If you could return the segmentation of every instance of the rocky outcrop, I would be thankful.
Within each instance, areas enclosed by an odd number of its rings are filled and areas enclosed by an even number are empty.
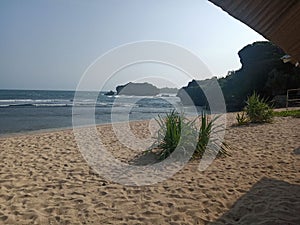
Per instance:
[[[124,85],[120,85],[116,87],[117,95],[127,95],[144,96],[154,96],[160,93],[159,89],[153,85],[145,82],[146,83],[134,83],[130,82]]]
[[[115,94],[115,92],[111,90],[107,92],[103,95],[110,96],[111,96]]]
[[[218,78],[214,77],[213,78],[204,80],[193,80],[189,82],[187,86],[180,89],[177,94],[177,97],[179,97],[184,105],[192,105],[203,106],[208,107],[208,101],[206,96],[205,93],[207,94],[211,92],[217,83],[217,79]]]
[[[237,111],[242,110],[248,97],[255,91],[257,93],[261,96],[270,100],[279,95],[285,95],[287,90],[287,89],[300,88],[300,68],[296,68],[293,64],[288,63],[284,64],[281,60],[282,55],[286,54],[281,49],[269,42],[256,42],[246,46],[238,52],[242,66],[239,70],[234,71],[230,71],[226,77],[217,79],[223,93],[226,105],[228,111]],[[207,105],[207,101],[203,91],[211,90],[210,84],[209,80],[199,81],[194,80],[185,87],[179,90],[178,95],[184,104],[193,104],[201,106]],[[277,97],[273,100],[276,102],[275,106],[283,106],[283,101]]]
[[[165,88],[161,88],[159,89],[160,93],[165,94],[177,94],[178,90],[179,89],[175,88],[163,87]]]

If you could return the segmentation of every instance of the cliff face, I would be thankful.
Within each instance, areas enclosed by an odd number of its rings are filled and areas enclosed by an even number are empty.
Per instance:
[[[194,104],[198,106],[208,106],[208,102],[205,95],[205,92],[209,90],[212,86],[213,79],[215,79],[217,78],[212,78],[212,79],[200,80],[201,81],[193,80],[187,84],[189,85],[182,88],[178,91],[177,95],[185,105],[192,105]]]
[[[158,88],[151,84],[147,83],[133,83],[131,82],[124,85],[120,85],[116,87],[117,95],[127,95],[144,96],[154,96],[160,93]]]
[[[300,87],[300,68],[296,68],[293,64],[288,63],[284,64],[280,59],[285,53],[281,49],[269,42],[256,42],[246,46],[238,52],[242,66],[240,70],[228,72],[230,73],[224,78],[217,79],[222,91],[225,99],[226,105],[228,111],[235,111],[240,110],[244,107],[247,96],[249,96],[255,91],[262,96],[270,100],[274,99],[276,104],[276,100],[275,96],[284,95],[288,89]],[[187,87],[184,87],[178,91],[178,95],[183,103],[188,105],[193,104],[201,106],[207,106],[208,102],[204,94],[203,90],[207,91],[211,89],[209,80],[199,81],[192,80]]]

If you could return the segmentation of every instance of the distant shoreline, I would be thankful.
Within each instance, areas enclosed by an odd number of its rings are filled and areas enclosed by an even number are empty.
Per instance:
[[[0,140],[3,139],[7,138],[23,136],[32,135],[46,134],[56,132],[67,131],[71,131],[74,129],[73,126],[67,126],[69,127],[52,128],[48,128],[36,130],[28,131],[24,131],[9,133],[5,133],[1,134],[0,132]],[[108,123],[102,123],[96,124],[95,123],[96,127],[101,126],[105,126],[115,124],[124,123],[128,123],[126,122],[116,122],[112,123],[106,122]],[[79,128],[89,128],[95,126],[93,125],[87,125],[78,127]],[[130,120],[129,123],[133,122],[150,121],[148,120],[144,120],[140,119],[142,120]]]
[[[0,133],[0,140],[3,139],[7,138],[23,136],[41,134],[46,134],[56,132],[67,131],[71,131],[73,130],[73,126],[66,126],[68,127],[50,128],[40,129],[29,131],[24,131],[8,133]],[[100,123],[94,124],[97,126],[96,127],[122,123],[127,123],[127,121],[122,121],[124,122],[119,122],[109,123],[111,122]],[[140,122],[146,122],[152,120],[150,119],[138,119],[136,120],[130,120],[129,123]],[[240,111],[235,111],[237,112],[227,112],[226,114],[227,116],[231,116],[239,112]],[[300,107],[291,107],[287,109],[289,110],[300,110]],[[287,108],[276,108],[275,111],[285,111],[286,109]],[[86,128],[93,127],[93,125],[85,125],[78,128]]]

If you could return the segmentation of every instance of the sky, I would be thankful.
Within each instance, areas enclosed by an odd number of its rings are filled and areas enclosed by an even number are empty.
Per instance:
[[[241,67],[237,53],[243,47],[256,41],[266,40],[262,36],[211,3],[205,0],[91,0],[87,1],[83,0],[0,0],[0,89],[22,89],[75,90],[82,77],[94,61],[110,50],[127,43],[155,40],[171,43],[182,47],[192,52],[206,65],[211,73],[203,74],[203,78],[226,76],[228,71],[236,70]],[[191,78],[186,76],[181,72],[167,65],[157,65],[146,63],[127,67],[113,75],[99,74],[99,79],[103,82],[109,80],[104,86],[106,90],[113,89],[116,85],[131,81],[145,81],[144,77],[152,75],[151,82],[160,87],[167,86],[184,86]],[[141,73],[140,79],[132,74]]]

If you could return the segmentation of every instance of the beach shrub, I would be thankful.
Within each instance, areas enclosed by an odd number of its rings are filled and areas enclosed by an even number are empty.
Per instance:
[[[254,92],[247,100],[246,102],[245,111],[247,115],[249,118],[250,122],[254,123],[258,123],[271,122],[273,117],[273,108],[268,105],[266,99],[262,98],[256,93]]]
[[[159,157],[160,159],[164,159],[166,158],[174,151],[178,144],[180,139],[182,123],[182,118],[177,112],[173,111],[169,114],[167,114],[165,119],[163,118],[159,115],[159,119],[157,121],[159,125],[160,129],[159,128],[157,140],[159,144],[158,143],[158,148],[161,148],[162,150]]]
[[[206,150],[208,146],[207,146],[211,137],[211,134],[214,132],[216,136],[215,138],[211,140],[210,145],[208,150],[213,153],[218,150],[218,155],[229,155],[228,151],[229,147],[225,142],[220,140],[220,139],[217,135],[220,130],[220,126],[215,126],[215,121],[219,118],[217,117],[213,118],[215,119],[209,120],[209,119],[207,115],[208,114],[202,113],[201,118],[201,123],[200,128],[198,133],[198,137],[197,146],[194,153],[193,157],[201,158]]]
[[[213,121],[208,121],[207,115],[203,113],[201,116],[201,125],[199,131],[197,146],[195,153],[195,156],[202,156],[204,153],[206,148],[209,141],[210,136],[212,129]]]
[[[209,121],[207,115],[203,113],[200,118],[201,120],[201,125],[199,130],[196,125],[197,118],[194,120],[189,120],[182,114],[172,111],[164,117],[159,116],[157,120],[159,127],[155,143],[147,150],[159,149],[159,159],[163,160],[169,157],[173,153],[176,148],[179,148],[178,151],[181,154],[188,154],[193,152],[193,158],[201,158],[205,151],[209,142],[210,136],[212,132],[217,132],[217,127],[214,127],[214,120]],[[211,140],[210,147],[212,151],[219,150],[219,155],[226,155],[228,147],[223,141],[222,143],[219,139]],[[220,148],[217,147],[221,144]]]
[[[183,152],[188,147],[193,147],[191,143],[195,143],[195,139],[196,135],[194,127],[194,121],[188,121],[183,115],[178,113],[174,109],[171,113],[167,113],[165,117],[161,117],[160,114],[157,121],[159,125],[159,131],[158,129],[157,139],[154,146],[162,150],[159,154],[159,159],[161,160],[165,159],[171,155],[177,147],[181,148]]]
[[[238,125],[244,125],[248,123],[249,121],[244,111],[240,113],[237,113],[236,118]]]

